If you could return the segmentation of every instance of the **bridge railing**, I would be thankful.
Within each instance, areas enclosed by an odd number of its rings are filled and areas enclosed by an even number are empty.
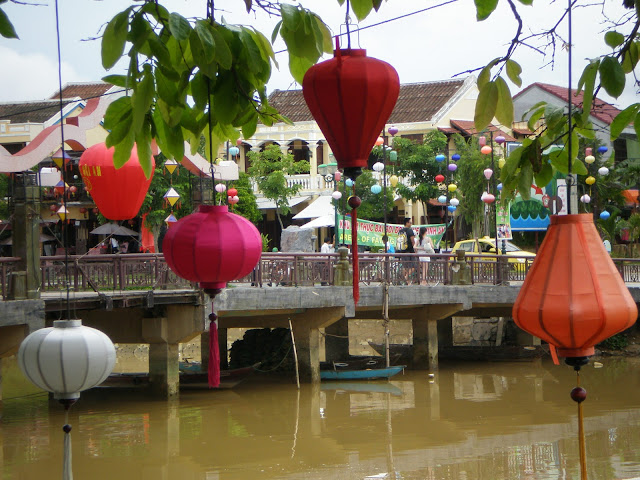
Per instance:
[[[168,267],[161,254],[115,254],[101,255],[69,256],[68,270],[71,289],[75,291],[98,291],[188,288],[194,285],[174,274]],[[390,285],[417,284],[451,284],[455,257],[450,254],[422,255],[363,253],[359,255],[360,282],[364,285],[379,284],[386,280]],[[257,287],[330,285],[334,283],[335,266],[339,258],[338,254],[304,253],[269,253],[263,253],[257,267],[247,276],[233,282]],[[529,257],[486,255],[467,255],[466,259],[471,269],[471,283],[476,284],[497,284],[523,281],[535,258]],[[42,292],[65,290],[66,269],[64,256],[41,257]],[[625,283],[640,283],[640,259],[626,259],[612,259]],[[0,286],[2,297],[7,298],[11,274],[19,269],[20,258],[10,257],[0,257]],[[429,262],[422,262],[421,258],[429,258]]]

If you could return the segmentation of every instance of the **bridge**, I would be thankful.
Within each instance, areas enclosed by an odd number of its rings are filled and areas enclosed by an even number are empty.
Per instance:
[[[437,369],[439,344],[451,345],[451,316],[485,316],[508,317],[530,265],[531,258],[493,255],[468,256],[461,261],[468,274],[463,286],[459,275],[461,260],[449,254],[430,255],[428,274],[423,278],[406,276],[406,260],[413,260],[415,267],[421,263],[417,259],[395,254],[361,254],[359,266],[361,296],[358,305],[354,304],[351,290],[341,269],[350,268],[347,255],[306,253],[265,253],[251,274],[230,284],[215,300],[214,309],[219,317],[219,342],[225,352],[228,328],[288,327],[291,320],[303,379],[319,381],[320,337],[322,330],[327,333],[326,358],[341,358],[348,353],[348,319],[380,319],[385,287],[388,291],[390,319],[411,319],[413,328],[413,367]],[[172,396],[178,392],[178,345],[201,335],[208,335],[205,311],[208,300],[196,286],[174,275],[159,254],[98,255],[42,257],[40,261],[40,286],[35,299],[27,289],[19,258],[0,258],[0,287],[4,301],[0,302],[0,358],[14,354],[25,336],[59,318],[66,318],[67,308],[86,325],[101,329],[116,343],[148,343],[150,347],[150,384],[161,396]],[[640,304],[640,259],[613,259],[636,301]]]

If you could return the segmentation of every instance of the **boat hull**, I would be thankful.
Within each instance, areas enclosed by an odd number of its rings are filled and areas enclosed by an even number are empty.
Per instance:
[[[362,380],[387,379],[403,371],[406,366],[392,366],[392,367],[358,370],[320,370],[320,378],[323,380]]]

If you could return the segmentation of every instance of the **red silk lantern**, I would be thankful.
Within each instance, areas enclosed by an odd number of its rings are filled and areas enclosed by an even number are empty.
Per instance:
[[[129,160],[121,168],[116,169],[113,163],[114,147],[108,149],[103,142],[90,147],[82,154],[79,164],[80,173],[87,188],[93,199],[103,215],[110,220],[125,220],[135,217],[138,213],[147,192],[153,176],[153,169],[150,177],[146,178],[138,160],[135,144]]]
[[[444,182],[445,178],[443,175],[440,174],[435,176],[435,179],[437,183],[441,183]]]
[[[361,173],[361,169],[367,166],[369,155],[379,135],[395,106],[399,92],[399,78],[394,68],[386,62],[366,56],[366,49],[335,49],[334,58],[317,64],[308,69],[303,80],[303,92],[305,100],[313,116],[329,144],[340,169],[344,169],[345,175],[353,179]]]
[[[231,197],[237,196],[238,194],[238,193],[237,189],[233,188],[231,188],[227,190],[227,195]]]
[[[567,357],[566,363],[578,367],[587,361],[586,357],[594,355],[594,345],[611,336],[630,327],[637,318],[637,307],[614,264],[606,251],[593,223],[592,214],[551,216],[551,222],[542,245],[520,291],[513,308],[513,317],[517,325],[524,330],[556,347],[559,356]]]

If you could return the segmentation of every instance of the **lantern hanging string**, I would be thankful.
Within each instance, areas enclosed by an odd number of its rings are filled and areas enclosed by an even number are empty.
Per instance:
[[[357,207],[352,209],[351,220],[352,248],[353,270],[352,280],[353,284],[352,289],[353,292],[354,304],[357,305],[359,300],[359,272],[358,249],[357,217]],[[353,188],[353,195],[357,200],[354,181]]]
[[[218,339],[218,331],[216,321],[218,317],[214,312],[214,307],[213,300],[212,298],[211,310],[212,312],[209,316],[210,321],[209,338],[209,357],[207,373],[208,373],[208,383],[210,388],[217,388],[220,384],[220,355]]]
[[[349,15],[350,11],[350,1],[348,0],[346,3],[346,12],[345,19],[347,38],[347,46],[350,51],[351,48],[350,27],[349,25],[350,21]],[[338,42],[340,37],[336,37],[336,41]]]
[[[213,205],[216,205],[215,177],[213,163],[212,129],[211,120],[211,102],[210,79],[207,75],[207,91],[208,99],[207,97],[208,105],[208,122],[209,144],[209,157],[212,186],[212,195]],[[214,23],[214,0],[207,0],[207,17],[212,26]]]

